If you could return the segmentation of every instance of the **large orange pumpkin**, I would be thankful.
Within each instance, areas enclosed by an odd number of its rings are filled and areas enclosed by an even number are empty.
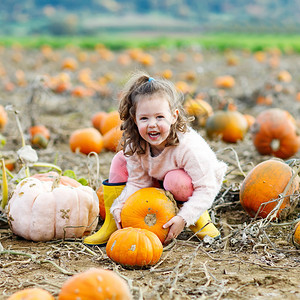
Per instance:
[[[300,248],[300,220],[295,226],[295,228],[293,234],[292,240],[294,245],[295,245],[296,248]]]
[[[258,216],[264,218],[275,208],[279,200],[279,195],[283,193],[292,176],[292,168],[283,162],[270,159],[259,164],[250,171],[242,183],[239,196],[241,204],[248,214],[252,217]],[[277,214],[277,217],[283,219],[292,209],[294,204],[290,196],[294,194],[299,187],[299,178],[297,175],[286,192],[283,202]]]
[[[99,268],[92,268],[85,271],[74,275],[65,282],[62,287],[57,300],[76,300],[74,299],[87,300],[93,299],[102,300],[110,299],[119,300],[128,300],[132,299],[129,288],[127,284],[124,279],[123,279],[113,271]]]
[[[300,138],[297,134],[296,123],[293,117],[287,111],[277,108],[271,108],[260,113],[257,117],[255,122],[251,128],[253,143],[259,153],[263,155],[272,155],[279,158],[285,159],[290,157],[297,153],[299,149],[300,145]]]
[[[220,136],[223,141],[233,143],[237,142],[239,140],[243,140],[244,137],[248,129],[248,124],[243,114],[237,111],[221,110],[217,111],[206,120],[205,126],[207,135],[210,139],[219,136]]]
[[[163,248],[162,244],[157,235],[150,231],[146,229],[128,227],[116,231],[111,235],[107,243],[106,248],[106,252],[109,258],[118,263],[125,266],[136,267],[141,267],[148,266],[156,264],[159,260],[163,252]]]
[[[43,289],[39,288],[26,288],[11,295],[7,300],[42,300],[40,299],[47,300],[55,300],[55,298],[47,291]]]
[[[170,194],[162,189],[151,187],[145,188],[139,190],[130,196],[126,201],[121,212],[122,227],[131,227],[138,228],[147,229],[155,233],[163,244],[168,234],[169,228],[165,229],[162,226],[166,223],[173,217],[176,215],[176,205]]]

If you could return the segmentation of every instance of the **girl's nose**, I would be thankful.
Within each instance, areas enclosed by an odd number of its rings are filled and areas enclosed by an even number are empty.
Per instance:
[[[149,118],[149,122],[148,126],[151,127],[155,127],[156,125],[156,119],[155,118],[151,118],[150,120]]]

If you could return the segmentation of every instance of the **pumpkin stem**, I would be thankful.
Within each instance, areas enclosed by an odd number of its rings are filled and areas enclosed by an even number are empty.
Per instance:
[[[276,151],[280,149],[280,140],[278,139],[273,139],[270,144],[270,146],[272,150],[272,151]]]
[[[2,169],[2,197],[1,208],[4,209],[7,204],[8,200],[8,183],[6,173],[5,163],[3,158],[1,159]]]

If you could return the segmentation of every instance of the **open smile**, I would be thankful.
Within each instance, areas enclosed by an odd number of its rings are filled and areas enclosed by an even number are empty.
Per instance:
[[[151,139],[157,139],[160,135],[160,133],[158,132],[149,132],[148,134]]]

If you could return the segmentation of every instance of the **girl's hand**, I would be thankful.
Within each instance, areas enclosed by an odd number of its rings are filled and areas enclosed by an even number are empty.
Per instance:
[[[163,228],[168,228],[170,227],[168,235],[164,243],[164,244],[168,244],[170,241],[178,236],[184,228],[186,223],[184,219],[180,216],[174,216],[173,218],[163,225]]]
[[[121,216],[120,218],[121,213],[121,209],[116,209],[113,211],[113,215],[117,228],[117,229],[121,229],[122,228],[121,225]]]

